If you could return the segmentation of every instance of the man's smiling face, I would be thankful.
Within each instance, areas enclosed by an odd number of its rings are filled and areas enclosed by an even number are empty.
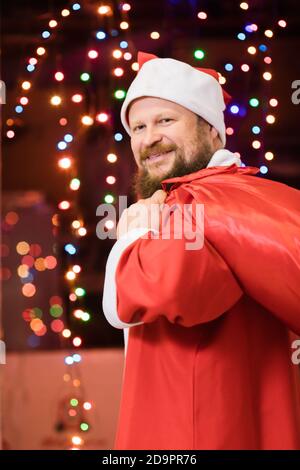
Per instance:
[[[131,134],[131,146],[138,170],[134,180],[135,190],[142,198],[149,197],[161,187],[160,182],[167,178],[186,175],[205,167],[215,151],[214,141],[217,137],[217,131],[191,111],[173,102],[159,98],[145,97],[136,100],[130,105],[128,117]]]

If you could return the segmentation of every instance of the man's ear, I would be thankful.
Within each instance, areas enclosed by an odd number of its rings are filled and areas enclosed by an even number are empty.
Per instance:
[[[210,131],[212,139],[215,140],[218,136],[218,131],[212,126],[211,125]]]
[[[210,130],[211,136],[215,150],[217,150],[223,148],[224,146],[219,135],[218,131],[212,126],[211,125]]]

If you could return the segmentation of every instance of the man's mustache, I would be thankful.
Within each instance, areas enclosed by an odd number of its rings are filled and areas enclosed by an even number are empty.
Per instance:
[[[146,160],[149,157],[156,155],[173,151],[177,149],[177,146],[173,144],[173,145],[166,146],[164,145],[157,145],[153,147],[146,149],[145,150],[141,152],[140,157],[142,161]]]

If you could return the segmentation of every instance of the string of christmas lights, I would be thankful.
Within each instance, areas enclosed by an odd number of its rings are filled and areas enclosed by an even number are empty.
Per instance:
[[[85,288],[81,285],[80,278],[82,267],[80,263],[80,239],[89,233],[89,229],[86,225],[78,201],[78,193],[81,184],[77,161],[73,153],[74,144],[81,131],[92,126],[107,126],[111,131],[111,150],[106,156],[107,162],[114,166],[118,161],[118,143],[123,140],[123,133],[112,126],[113,104],[103,109],[96,109],[93,102],[81,112],[83,105],[87,104],[82,89],[88,90],[93,82],[93,63],[101,64],[102,54],[101,44],[105,41],[111,43],[109,74],[113,91],[111,101],[121,102],[127,94],[122,87],[122,80],[131,73],[138,71],[138,64],[133,58],[137,50],[130,36],[130,22],[128,16],[132,6],[128,3],[118,3],[107,2],[100,5],[95,5],[91,14],[98,15],[100,25],[97,31],[92,32],[93,46],[85,50],[85,65],[78,75],[78,90],[68,98],[65,82],[68,72],[61,67],[54,71],[52,79],[54,90],[48,104],[59,111],[58,123],[62,132],[56,143],[57,164],[60,171],[64,172],[68,181],[66,192],[66,198],[58,202],[58,212],[52,219],[53,227],[57,229],[66,222],[68,229],[64,236],[64,250],[66,257],[66,269],[64,276],[68,286],[68,299],[72,317],[81,322],[88,322],[92,316],[84,307]],[[276,117],[274,109],[278,106],[278,99],[270,94],[269,84],[273,78],[272,73],[271,41],[276,37],[276,26],[263,31],[264,41],[261,40],[262,28],[251,20],[251,6],[244,1],[238,6],[249,18],[243,27],[243,31],[237,33],[236,40],[245,44],[239,65],[225,62],[223,73],[219,73],[219,81],[223,85],[230,81],[234,71],[242,77],[253,70],[256,62],[265,69],[262,74],[263,91],[261,95],[250,95],[241,103],[234,101],[228,109],[232,123],[225,131],[229,138],[236,133],[238,123],[236,118],[243,118],[248,112],[254,116],[250,131],[250,148],[263,152],[263,157],[268,163],[274,159],[274,153],[269,149],[264,149],[264,131],[266,126],[275,123]],[[6,135],[8,139],[14,139],[17,134],[17,116],[23,115],[30,104],[30,93],[34,87],[34,74],[51,53],[48,45],[56,39],[58,33],[63,31],[63,22],[84,10],[86,4],[72,3],[70,7],[61,10],[59,17],[50,19],[46,28],[41,33],[42,42],[33,55],[26,60],[26,75],[20,82],[14,113],[6,122],[7,128]],[[64,359],[67,369],[64,375],[64,382],[73,384],[74,388],[66,402],[68,409],[68,416],[72,419],[81,416],[79,409],[90,410],[93,405],[82,396],[80,389],[81,382],[75,373],[82,358],[78,351],[82,345],[82,338],[74,335],[70,328],[61,319],[63,312],[62,299],[57,296],[50,299],[50,313],[54,318],[51,324],[51,329],[60,335],[69,351]],[[18,269],[19,276],[26,281],[23,287],[23,295],[34,296],[35,287],[30,276],[30,268],[41,269],[55,269],[58,260],[50,254],[41,261],[39,249],[23,241],[16,249],[22,257],[21,263]],[[47,330],[37,307],[23,312],[23,316],[36,336],[44,336]],[[102,202],[113,204],[117,200],[116,179],[113,171],[105,178],[105,194]],[[72,434],[70,446],[81,449],[85,442],[81,434],[90,428],[88,420],[82,418],[78,424],[78,432]],[[78,129],[71,129],[68,118],[68,106],[78,106]],[[200,47],[193,51],[194,59],[204,61],[208,54]],[[196,14],[199,21],[206,21],[210,18],[207,12],[201,11]],[[149,37],[156,42],[161,36],[160,31],[152,31]],[[277,28],[286,28],[287,22],[283,19],[277,19],[276,24]],[[268,173],[268,166],[261,160],[260,171],[262,175]],[[114,222],[109,219],[106,223],[107,230],[115,229]],[[17,217],[11,213],[6,216],[11,219]],[[60,430],[64,426],[61,421],[57,425]],[[114,44],[121,34],[118,47]]]
[[[247,62],[242,61],[238,64],[233,64],[229,62],[224,65],[226,78],[220,75],[219,81],[223,86],[236,67],[240,72],[247,73],[250,71],[254,72],[255,58],[256,62],[261,61],[264,69],[261,75],[261,79],[268,83],[271,81],[273,76],[271,70],[272,57],[270,52],[271,48],[270,42],[274,37],[274,28],[284,28],[288,25],[285,19],[278,19],[272,29],[265,29],[263,33],[264,39],[263,43],[261,36],[253,40],[253,36],[258,35],[261,29],[257,24],[249,21],[244,25],[243,31],[237,33],[236,39],[240,41],[251,42],[249,46],[247,45],[243,52],[243,58],[245,54]],[[270,88],[265,86],[263,82],[263,96],[250,96],[246,103],[241,104],[236,102],[230,104],[229,111],[233,116],[244,117],[253,108],[257,108],[262,112],[260,117],[255,116],[251,129],[250,139],[252,148],[256,150],[260,150],[260,174],[265,175],[268,171],[268,167],[264,161],[270,162],[274,157],[274,153],[268,149],[265,152],[264,147],[265,140],[264,133],[266,126],[274,124],[276,120],[273,109],[278,106],[278,99],[270,95]],[[248,12],[250,8],[248,2],[241,2],[239,6],[244,12]],[[226,132],[227,136],[232,136],[235,132],[235,127],[227,127]],[[207,18],[206,12],[199,12],[198,17],[203,20]],[[196,51],[198,58],[202,59],[205,55],[204,51]]]

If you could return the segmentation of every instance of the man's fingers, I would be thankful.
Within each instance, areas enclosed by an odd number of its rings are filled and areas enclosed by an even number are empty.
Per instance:
[[[150,202],[156,204],[160,204],[164,202],[167,196],[167,193],[163,190],[158,190],[151,196],[150,201]]]
[[[166,192],[162,190],[158,190],[149,198],[145,199],[141,199],[124,210],[119,221],[117,228],[117,236],[118,238],[132,229],[140,227],[148,227],[157,230],[159,230],[161,222],[161,213],[164,207],[164,202],[167,196]]]
[[[139,199],[137,202],[137,204],[148,204],[146,205],[153,204],[160,204],[164,202],[167,196],[167,193],[163,190],[156,190],[158,191],[154,192],[152,196],[148,198],[144,199]]]

